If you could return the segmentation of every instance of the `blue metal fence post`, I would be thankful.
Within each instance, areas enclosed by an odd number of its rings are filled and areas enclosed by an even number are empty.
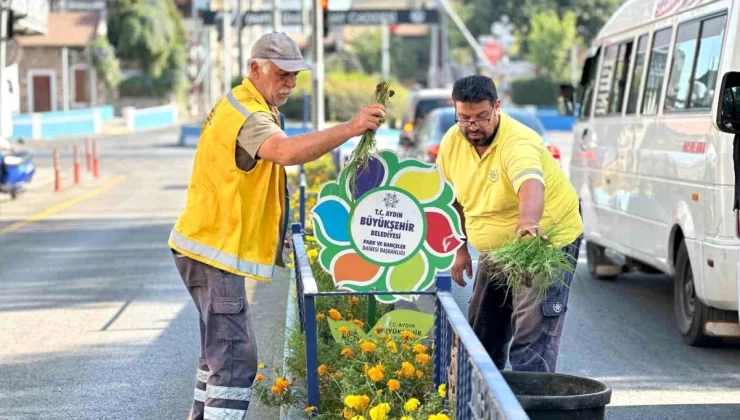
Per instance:
[[[438,296],[438,292],[449,292],[451,289],[451,277],[448,275],[438,275],[436,279],[435,304],[434,333],[434,383],[435,387],[446,382],[444,377],[446,372],[447,362],[443,356],[444,351],[447,347],[446,339],[443,328],[445,323],[447,322],[446,315],[440,302]]]
[[[315,296],[306,294],[304,303],[305,311],[306,356],[306,369],[308,400],[308,406],[312,406],[316,407],[315,414],[318,414],[319,403],[318,364],[317,327],[315,308]]]
[[[303,165],[301,165],[300,170],[300,199],[299,206],[300,224],[304,230],[306,226],[305,216],[306,208],[305,210],[306,202],[306,189],[307,185],[305,171]]]

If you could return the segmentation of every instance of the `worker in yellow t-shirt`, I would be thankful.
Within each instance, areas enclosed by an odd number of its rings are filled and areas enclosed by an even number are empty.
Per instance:
[[[583,228],[577,193],[557,162],[547,150],[542,139],[532,130],[502,112],[494,83],[490,78],[476,75],[460,79],[454,85],[452,95],[456,111],[456,124],[446,134],[441,142],[437,163],[442,175],[452,184],[456,197],[455,205],[462,219],[465,235],[471,246],[481,253],[468,315],[471,326],[499,369],[505,369],[510,340],[510,361],[513,369],[521,371],[555,371],[561,334],[568,300],[568,287],[554,286],[541,298],[534,289],[526,286],[507,292],[492,260],[486,256],[488,251],[498,248],[516,235],[545,236],[554,226],[558,233],[548,239],[570,256],[574,269],[577,262]],[[453,281],[465,287],[463,271],[472,276],[471,258],[467,246],[459,248],[451,272]],[[573,276],[565,271],[562,284],[570,285]]]

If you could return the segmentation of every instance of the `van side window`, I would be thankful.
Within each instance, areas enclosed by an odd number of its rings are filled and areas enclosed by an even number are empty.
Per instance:
[[[632,77],[626,112],[629,115],[637,113],[638,99],[641,83],[645,68],[646,62],[646,57],[648,46],[648,34],[639,37],[635,61],[635,65]]]
[[[594,95],[595,83],[599,53],[595,53],[585,61],[578,91],[579,115],[579,119],[588,119],[591,114],[591,107]]]
[[[707,109],[711,107],[720,59],[726,16],[719,16],[699,21],[688,22],[679,26],[678,37],[674,51],[673,63],[670,80],[666,94],[665,110]]]
[[[669,47],[672,31],[671,27],[655,32],[653,41],[645,86],[645,92],[643,97],[642,110],[642,115],[653,115],[657,114],[659,102],[662,92],[662,86],[665,73]]]
[[[606,51],[603,63],[597,100],[596,116],[602,116],[608,114],[617,114],[621,113],[629,68],[629,61],[631,57],[632,46],[632,42],[609,46]]]

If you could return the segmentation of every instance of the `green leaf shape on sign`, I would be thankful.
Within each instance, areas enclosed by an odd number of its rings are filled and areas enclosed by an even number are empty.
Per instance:
[[[317,201],[327,196],[337,196],[341,198],[346,201],[347,197],[343,194],[343,190],[337,182],[330,181],[324,184],[320,189]]]
[[[434,315],[422,312],[406,309],[398,309],[387,313],[380,318],[374,327],[383,327],[383,333],[399,336],[402,330],[408,330],[412,332],[417,339],[427,336],[434,324]]]
[[[402,291],[412,291],[419,281],[420,273],[425,273],[429,268],[423,252],[419,252],[411,259],[397,266],[390,268],[389,278],[388,282],[390,287],[389,290]]]
[[[339,321],[335,321],[327,318],[329,325],[330,331],[335,341],[344,345],[356,344],[360,339],[368,339],[367,334],[359,327],[350,321],[343,320]],[[338,331],[339,327],[346,327],[349,331],[349,333],[345,335]]]

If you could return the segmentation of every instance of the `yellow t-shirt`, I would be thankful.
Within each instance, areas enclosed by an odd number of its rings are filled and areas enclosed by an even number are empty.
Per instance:
[[[579,201],[576,191],[537,133],[501,111],[499,128],[493,143],[481,157],[464,137],[457,124],[450,128],[442,140],[438,154],[437,164],[444,177],[452,184],[457,200],[464,210],[468,240],[473,247],[480,251],[496,249],[513,237],[519,217],[519,205],[518,190],[526,180],[536,179],[545,184],[545,204],[540,226],[546,230],[557,229],[557,236],[550,237],[555,246],[563,247],[576,240],[583,230],[582,220],[579,213]]]

